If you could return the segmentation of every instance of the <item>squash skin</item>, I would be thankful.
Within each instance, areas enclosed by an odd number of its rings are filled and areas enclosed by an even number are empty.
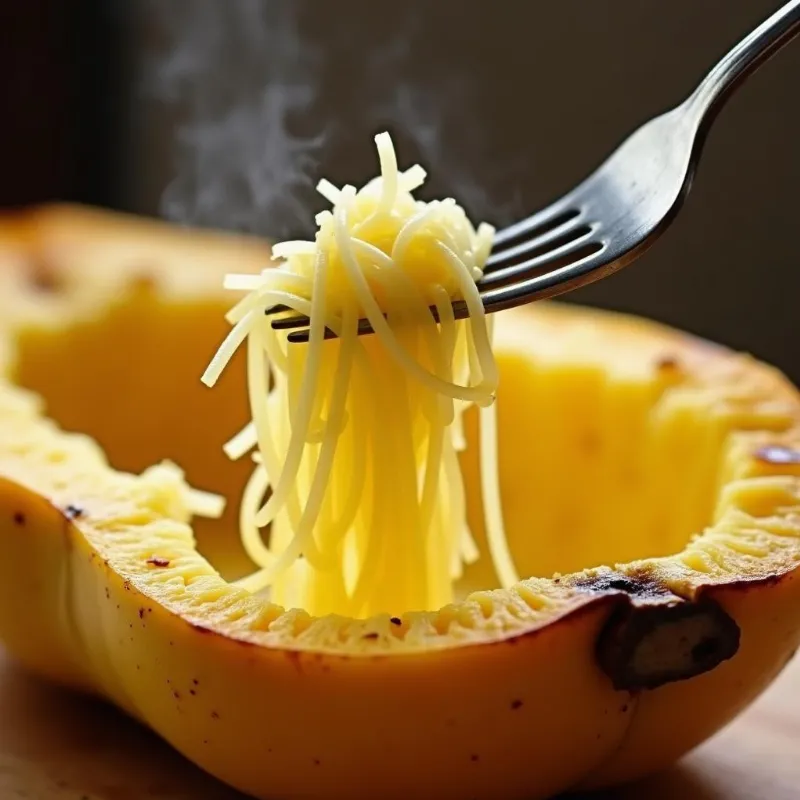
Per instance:
[[[716,518],[745,513],[747,525],[768,528],[786,521],[786,548],[758,574],[730,575],[693,571],[691,558],[674,556],[643,562],[666,588],[692,602],[704,597],[720,606],[735,620],[742,634],[737,654],[707,673],[642,692],[616,690],[595,659],[596,642],[616,611],[632,601],[623,590],[571,592],[542,618],[502,633],[488,631],[482,639],[399,653],[303,645],[302,637],[281,646],[235,627],[235,613],[224,618],[194,607],[190,612],[148,580],[149,568],[132,569],[95,517],[105,486],[85,496],[86,514],[67,513],[65,489],[53,488],[47,467],[27,468],[24,455],[2,453],[12,426],[22,424],[0,408],[0,639],[27,666],[53,680],[106,697],[157,732],[191,760],[228,783],[257,797],[405,797],[422,789],[436,797],[546,797],[569,788],[610,786],[663,768],[725,724],[767,686],[800,643],[800,539],[795,518],[800,511],[798,466],[754,463],[749,454],[757,444],[800,446],[795,429],[800,413],[795,391],[779,376],[753,363],[740,368],[788,408],[790,428],[774,433],[757,430],[728,451],[724,478],[732,487],[720,496]],[[647,325],[591,312],[559,311],[545,324],[555,332],[589,318],[601,328],[621,325],[631,337]],[[186,513],[161,500],[172,488],[155,487],[145,499],[148,512],[129,517],[128,527],[151,522],[160,513],[186,521]],[[712,373],[727,356],[704,344],[682,340],[682,357],[698,359]],[[542,333],[524,314],[507,340]],[[509,372],[502,379],[516,392],[525,391],[525,377]],[[69,436],[53,430],[45,437],[61,446]]]
[[[504,640],[421,654],[354,656],[261,647],[191,623],[165,608],[115,571],[60,512],[35,493],[6,481],[0,484],[0,609],[18,608],[20,594],[29,591],[31,576],[20,564],[40,564],[39,579],[56,583],[48,573],[54,561],[43,559],[42,543],[66,564],[72,587],[58,600],[68,605],[57,626],[46,622],[60,617],[56,593],[36,595],[23,614],[3,614],[0,624],[4,642],[24,664],[48,678],[105,697],[160,734],[186,757],[223,781],[256,797],[373,797],[378,786],[383,797],[403,797],[420,788],[419,775],[435,796],[452,797],[548,797],[569,787],[595,788],[617,784],[661,769],[718,730],[767,686],[800,643],[800,583],[795,572],[780,579],[714,591],[746,634],[737,657],[707,674],[636,695],[614,690],[592,657],[595,642],[615,603],[611,595],[598,596],[539,629]],[[25,536],[8,526],[8,511],[23,508],[26,515]],[[67,616],[72,618],[80,647],[65,629]],[[412,759],[419,771],[396,768]]]

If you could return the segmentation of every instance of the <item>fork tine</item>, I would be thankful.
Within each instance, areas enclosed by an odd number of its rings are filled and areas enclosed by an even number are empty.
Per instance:
[[[286,339],[291,343],[306,343],[309,341],[310,329],[306,327],[302,330],[291,332]],[[374,333],[373,329],[368,319],[364,318],[359,320],[357,330],[357,336]],[[327,340],[337,338],[335,332],[326,327],[324,331],[323,338]]]
[[[301,328],[308,328],[310,321],[308,317],[304,315],[294,316],[272,321],[271,327],[275,330],[295,330]],[[466,304],[463,300],[457,300],[452,303],[453,312],[456,319],[462,319],[468,315]],[[373,328],[366,318],[359,319],[358,330],[358,335],[365,333],[374,333]],[[438,310],[436,306],[429,306],[429,312],[436,323],[440,321]],[[308,330],[302,331],[306,338],[298,340],[303,341],[307,340]],[[299,341],[291,335],[290,335],[290,341]],[[326,338],[329,338],[326,333]]]
[[[585,225],[575,231],[579,234],[562,244],[543,253],[538,254],[520,263],[502,267],[485,274],[477,284],[482,289],[501,285],[542,267],[556,268],[563,265],[574,262],[573,256],[582,250],[597,231],[597,226]]]
[[[278,319],[271,320],[271,327],[275,330],[290,330],[310,325],[310,320],[308,316],[301,314]]]
[[[494,248],[501,247],[524,235],[531,235],[540,236],[569,222],[581,213],[581,209],[573,200],[572,193],[561,198],[545,208],[522,220],[496,232],[494,236]]]
[[[565,293],[577,285],[584,285],[599,279],[622,266],[621,262],[607,262],[604,255],[609,245],[599,241],[589,242],[583,244],[583,252],[579,251],[575,253],[569,262],[541,274],[488,291],[481,295],[486,313],[492,313],[536,300],[544,299]],[[605,264],[606,268],[600,268]]]
[[[525,255],[539,255],[553,250],[577,237],[588,227],[585,222],[581,224],[584,217],[582,212],[576,216],[572,217],[566,222],[539,235],[532,238],[498,251],[494,249],[485,263],[484,274],[492,272]]]
[[[309,330],[307,327],[302,330],[296,330],[290,333],[287,338],[288,342],[293,343],[307,343],[309,340]],[[469,316],[467,306],[463,301],[457,301],[453,303],[454,319],[464,319]],[[374,334],[374,330],[368,319],[363,318],[359,320],[357,331],[357,335]],[[336,338],[336,334],[326,327],[324,335],[325,339]],[[434,307],[430,307],[430,312],[437,322],[439,321],[437,309]]]

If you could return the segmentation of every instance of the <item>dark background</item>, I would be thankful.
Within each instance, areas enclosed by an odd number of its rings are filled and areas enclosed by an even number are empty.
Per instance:
[[[679,101],[724,50],[780,4],[775,0],[561,0],[555,4],[525,0],[407,0],[402,4],[380,0],[85,0],[30,0],[1,4],[0,21],[0,205],[15,206],[52,199],[74,200],[154,215],[166,213],[180,221],[278,235],[306,232],[314,202],[309,183],[322,175],[357,183],[375,170],[371,136],[385,124],[393,131],[405,165],[420,157],[431,174],[431,192],[455,192],[473,214],[501,223],[535,210],[589,172],[636,124]],[[569,296],[571,300],[645,314],[751,352],[778,364],[800,382],[800,351],[796,344],[800,274],[797,240],[800,174],[800,42],[796,41],[754,76],[727,105],[711,132],[695,185],[683,214],[655,248],[622,274]],[[265,87],[285,83],[314,86],[312,100],[266,105]],[[274,139],[282,124],[301,140],[314,145],[296,147]]]

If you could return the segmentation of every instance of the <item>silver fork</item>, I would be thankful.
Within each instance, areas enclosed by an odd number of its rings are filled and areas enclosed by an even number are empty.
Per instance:
[[[654,243],[675,218],[689,191],[705,137],[719,109],[740,83],[800,32],[800,0],[786,3],[734,47],[711,69],[685,102],[642,125],[588,178],[550,205],[531,216],[496,233],[492,251],[478,285],[487,314],[541,299],[556,296],[610,275],[633,262]],[[308,317],[295,315],[273,320],[274,329],[302,329],[289,334],[290,342],[308,341]],[[463,300],[453,302],[456,319],[469,316]],[[359,320],[359,334],[373,332],[368,319]]]

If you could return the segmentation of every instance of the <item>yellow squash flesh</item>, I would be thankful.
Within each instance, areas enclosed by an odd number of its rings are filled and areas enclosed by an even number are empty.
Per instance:
[[[656,325],[583,309],[543,305],[497,317],[501,483],[511,549],[526,580],[508,591],[498,590],[487,558],[468,570],[459,589],[464,600],[446,608],[364,620],[310,617],[301,610],[285,611],[226,582],[249,568],[235,532],[236,505],[249,467],[229,464],[219,450],[226,434],[245,418],[242,366],[238,361],[214,392],[199,386],[199,375],[222,335],[229,298],[218,291],[223,272],[261,269],[268,254],[261,243],[183,232],[79,209],[52,207],[0,224],[0,465],[0,640],[23,664],[55,681],[105,697],[145,723],[202,768],[255,797],[354,798],[543,798],[565,790],[614,784],[663,768],[724,725],[766,687],[800,644],[800,404],[796,391],[780,374],[753,360]],[[193,486],[227,494],[230,508],[222,521],[191,520],[186,486],[174,469],[142,469],[167,457],[179,463]],[[483,546],[476,452],[472,444],[463,458],[472,525]]]

